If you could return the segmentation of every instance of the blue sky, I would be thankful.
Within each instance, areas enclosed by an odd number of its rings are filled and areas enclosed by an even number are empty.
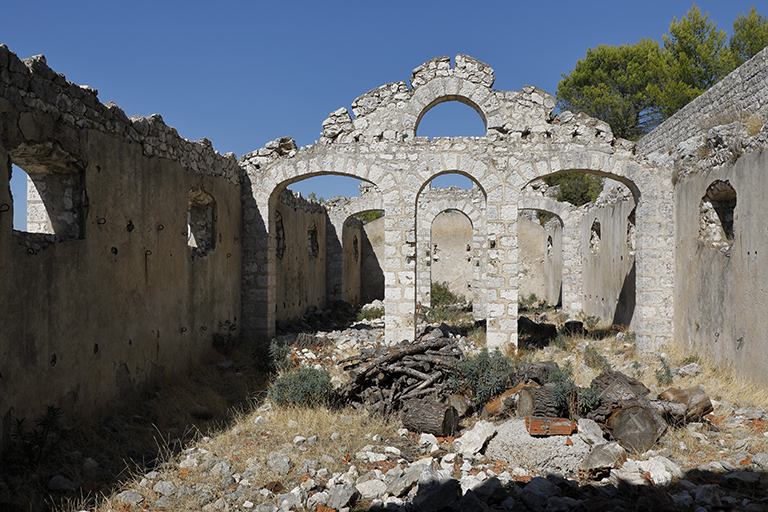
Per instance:
[[[692,5],[690,1],[609,2],[419,1],[388,3],[357,1],[232,2],[96,1],[45,2],[33,0],[4,2],[0,40],[21,58],[43,53],[52,68],[74,82],[97,88],[101,102],[115,101],[129,116],[158,113],[184,137],[195,140],[206,136],[222,154],[233,150],[239,157],[280,136],[292,136],[300,146],[312,144],[320,135],[322,121],[333,111],[373,88],[390,82],[409,79],[412,69],[435,56],[463,53],[484,61],[495,69],[497,90],[517,90],[530,83],[554,94],[559,81],[592,46],[634,43],[644,37],[661,40],[674,16],[681,19]],[[482,123],[475,112],[461,104],[442,104],[426,115],[417,135],[482,135]],[[767,1],[698,1],[699,7],[730,34],[736,16],[754,4],[759,13],[768,14]],[[291,188],[325,197],[358,194],[354,181],[329,177],[324,182]],[[16,198],[24,194],[15,179],[12,190]]]

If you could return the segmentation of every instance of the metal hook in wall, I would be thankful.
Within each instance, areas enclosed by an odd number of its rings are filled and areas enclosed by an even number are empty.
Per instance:
[[[187,328],[185,327],[181,327],[180,331],[183,333],[187,331]]]
[[[97,224],[102,225],[106,223],[106,219],[102,217],[98,217],[100,218],[97,218]]]
[[[160,231],[162,231],[164,229],[164,225],[160,224],[157,226],[157,230]]]
[[[2,203],[4,204],[0,204],[0,213],[6,212],[10,210],[10,205],[6,203]]]
[[[150,250],[146,250],[145,253],[146,256],[148,256],[152,254],[152,251]]]

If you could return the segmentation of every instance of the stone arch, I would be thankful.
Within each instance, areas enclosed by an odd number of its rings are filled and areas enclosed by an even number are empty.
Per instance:
[[[674,215],[673,188],[668,176],[664,176],[654,167],[639,165],[628,152],[618,151],[612,155],[594,149],[578,149],[568,152],[533,152],[526,161],[519,162],[508,175],[509,182],[520,189],[534,180],[552,174],[568,172],[585,172],[613,179],[627,186],[631,192],[636,203],[635,216],[637,233],[643,233],[638,238],[635,256],[636,266],[636,296],[648,298],[635,310],[630,327],[637,333],[638,348],[645,350],[662,346],[673,340],[674,300],[674,223],[669,221]],[[580,301],[572,297],[571,308],[581,306]],[[566,281],[564,280],[564,305],[566,301]]]
[[[555,199],[527,191],[520,195],[519,208],[551,213],[560,220],[562,229],[561,235],[562,253],[562,259],[560,280],[561,284],[561,303],[563,312],[575,318],[582,309],[582,271],[580,231],[583,211],[568,203],[556,201]]]
[[[431,109],[440,104],[455,101],[466,105],[473,109],[480,117],[486,130],[487,130],[487,118],[482,108],[467,97],[455,95],[446,95],[434,99],[431,103],[424,107],[417,117],[416,121],[413,127],[413,131],[415,135],[418,134],[418,128],[423,118]]]

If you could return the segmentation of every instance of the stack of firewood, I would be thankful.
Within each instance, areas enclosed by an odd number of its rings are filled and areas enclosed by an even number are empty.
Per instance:
[[[359,355],[340,362],[344,370],[349,373],[350,379],[336,391],[336,403],[340,405],[348,405],[359,406],[365,403],[372,414],[381,414],[385,416],[401,410],[406,401],[430,397],[436,401],[450,394],[448,379],[454,365],[462,356],[462,352],[454,339],[433,336],[423,341],[365,351]]]

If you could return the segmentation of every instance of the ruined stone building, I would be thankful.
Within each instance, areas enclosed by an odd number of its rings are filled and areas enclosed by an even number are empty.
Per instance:
[[[709,354],[767,385],[768,325],[761,316],[766,300],[768,185],[761,177],[767,170],[768,49],[762,52],[637,143],[615,138],[608,124],[583,114],[555,113],[553,96],[531,85],[517,91],[495,91],[493,69],[465,55],[435,58],[413,70],[410,80],[381,85],[328,115],[317,144],[299,149],[291,138],[280,138],[241,158],[217,153],[208,140],[186,141],[158,115],[128,117],[113,103],[101,104],[94,89],[73,84],[47,66],[42,55],[21,60],[5,46],[0,46],[0,271],[3,286],[0,340],[0,415],[4,438],[12,417],[34,416],[48,403],[89,410],[160,375],[172,375],[203,355],[222,321],[234,321],[248,339],[269,339],[279,322],[340,299],[355,303],[384,298],[387,342],[414,338],[417,307],[429,304],[429,285],[444,258],[450,258],[451,281],[460,282],[477,318],[486,320],[488,346],[516,345],[519,295],[533,289],[573,317],[582,312],[627,326],[637,334],[638,349],[650,350],[674,341],[688,350]],[[447,100],[472,106],[485,123],[486,136],[427,139],[417,134],[425,112]],[[591,173],[613,180],[600,201],[579,209],[543,194],[540,177],[571,171]],[[291,183],[327,173],[362,179],[360,198],[338,198],[322,206],[291,193]],[[10,173],[26,172],[29,186],[26,232],[13,230]],[[472,180],[470,191],[431,189],[432,178],[454,172]],[[462,221],[462,234],[439,228],[442,214]],[[385,217],[364,226],[354,214],[381,209]],[[520,212],[550,212],[553,220],[541,227]]]

